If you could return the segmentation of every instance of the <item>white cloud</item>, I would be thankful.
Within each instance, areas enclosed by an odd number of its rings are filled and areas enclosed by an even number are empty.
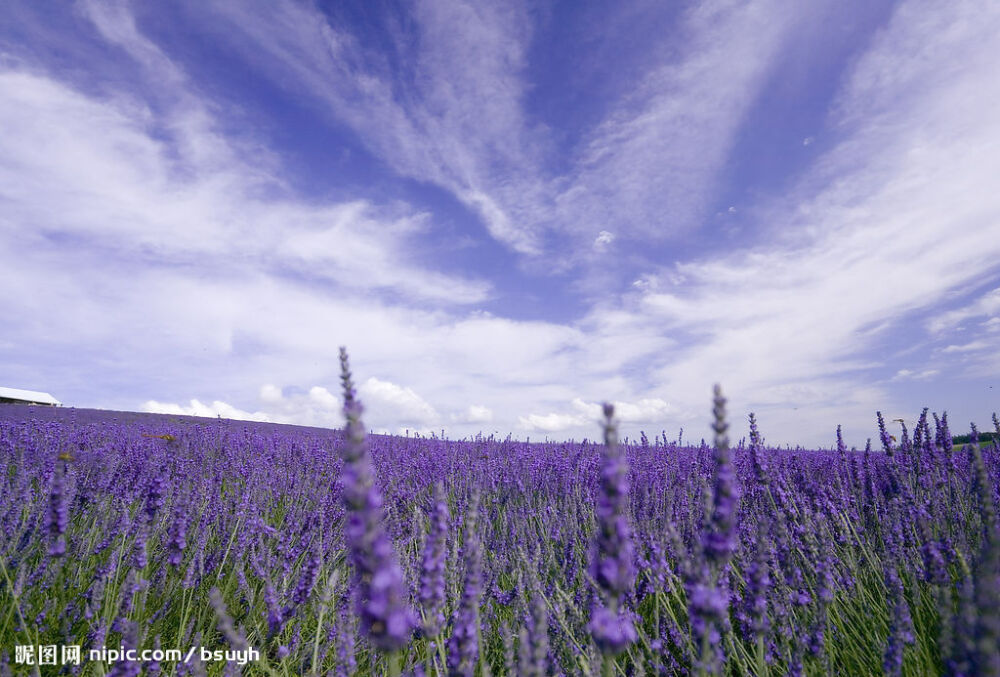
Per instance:
[[[411,31],[388,30],[392,50],[407,61],[411,70],[398,75],[343,24],[316,9],[286,0],[252,8],[235,3],[210,3],[220,42],[237,50],[260,73],[292,91],[321,102],[339,123],[347,125],[367,148],[400,175],[441,186],[478,215],[491,236],[523,255],[547,255],[544,266],[562,266],[594,247],[578,236],[614,224],[619,234],[657,239],[694,228],[711,195],[743,119],[758,95],[789,36],[800,28],[806,14],[779,0],[747,5],[726,0],[704,2],[686,13],[670,43],[684,46],[676,53],[657,49],[643,67],[641,82],[627,96],[611,102],[601,122],[589,130],[570,130],[578,136],[574,156],[565,168],[555,172],[551,152],[559,145],[550,130],[531,121],[524,103],[534,85],[524,76],[537,13],[524,3],[476,3],[423,0],[412,5]],[[570,232],[582,252],[545,249],[550,232]]]
[[[566,227],[586,231],[610,223],[633,236],[654,240],[693,230],[700,221],[748,108],[753,104],[788,33],[795,29],[803,14],[790,5],[781,2],[741,3],[715,1],[698,4],[687,12],[673,41],[684,46],[672,58],[651,66],[641,82],[623,101],[617,101],[605,120],[588,135],[566,187],[557,197],[557,210]]]
[[[492,421],[494,415],[492,410],[486,406],[478,405],[471,405],[462,412],[452,415],[452,421],[460,423],[486,423]]]
[[[988,322],[1000,323],[1000,288],[986,293],[964,308],[952,310],[937,314],[928,322],[928,330],[934,333],[941,333],[953,328],[970,319],[982,317],[989,317]]]
[[[631,282],[633,287],[642,291],[648,291],[656,288],[658,284],[658,278],[654,275],[643,275]]]
[[[928,369],[919,371],[915,371],[907,369],[899,369],[890,381],[920,380],[927,380],[932,378],[941,372],[937,369]]]
[[[283,397],[282,390],[272,384],[266,384],[260,387],[259,398],[262,402],[269,404],[280,402]]]
[[[480,215],[491,236],[522,253],[537,253],[538,243],[526,210],[520,207],[520,196],[530,194],[539,182],[523,176],[537,166],[535,143],[523,119],[521,100],[525,86],[521,76],[532,31],[527,10],[516,3],[491,4],[425,0],[413,4],[413,36],[388,34],[413,68],[413,77],[395,78],[359,37],[352,34],[317,9],[287,1],[269,3],[266,8],[216,2],[209,8],[229,24],[219,38],[240,50],[249,61],[281,85],[321,101],[335,118],[353,129],[361,142],[399,174],[443,187]]]
[[[991,348],[995,346],[981,340],[976,340],[962,345],[955,344],[949,345],[941,350],[944,353],[962,353],[973,352]]]
[[[365,407],[375,415],[403,423],[431,425],[439,419],[439,415],[431,405],[408,387],[402,387],[391,382],[372,377],[366,380],[357,390]]]
[[[1000,12],[981,13],[963,5],[933,6],[900,9],[859,62],[840,100],[839,139],[797,186],[771,207],[758,208],[759,218],[774,225],[753,249],[678,264],[674,270],[687,277],[683,287],[668,292],[646,283],[624,307],[639,336],[677,336],[677,343],[649,355],[649,378],[660,392],[677,393],[676,405],[696,411],[707,400],[710,383],[720,381],[737,411],[758,408],[789,431],[815,436],[825,411],[866,420],[891,397],[887,388],[865,386],[871,341],[912,312],[949,301],[950,292],[980,280],[994,268],[1000,251],[1000,197],[989,182],[1000,173],[1000,156],[990,150],[1000,141],[1000,127],[991,111],[1000,105],[1000,82],[993,76],[1000,46],[988,36],[1000,28]],[[962,312],[939,314],[948,323],[996,312],[996,291]],[[893,74],[876,95],[870,88],[877,73]],[[919,46],[920,58],[895,51],[900,44]],[[592,311],[589,321],[600,327],[605,305]],[[907,78],[894,77],[903,59]]]
[[[577,415],[567,414],[549,413],[544,415],[540,414],[530,414],[526,416],[519,417],[519,427],[530,432],[564,432],[585,424],[586,422],[581,416]]]
[[[0,191],[9,223],[32,224],[32,234],[44,248],[48,240],[73,239],[79,248],[107,258],[132,258],[162,265],[208,265],[218,268],[262,268],[330,281],[358,292],[387,290],[414,300],[461,304],[485,300],[490,285],[422,268],[414,262],[426,216],[397,206],[378,206],[362,200],[338,204],[300,203],[268,170],[267,154],[230,144],[216,129],[217,122],[183,87],[183,78],[156,49],[138,36],[130,47],[156,66],[151,75],[169,74],[164,87],[175,89],[179,103],[161,114],[117,99],[98,100],[42,74],[0,67],[0,125],[9,132],[0,139]]]
[[[145,402],[142,408],[144,412],[177,415],[184,415],[215,418],[220,417],[228,419],[265,422],[274,421],[262,412],[247,412],[221,401],[214,401],[210,404],[204,404],[196,399],[191,399],[189,405],[185,406],[171,403],[163,403],[152,400]]]
[[[634,403],[625,402],[615,403],[615,416],[623,422],[632,423],[655,423],[673,419],[678,413],[677,408],[660,398],[643,398]]]
[[[614,242],[615,238],[614,234],[606,230],[602,230],[595,239],[593,245],[593,249],[598,252],[602,252],[606,251],[610,244]]]
[[[313,386],[303,393],[300,389],[286,397],[277,386],[263,385],[258,393],[262,411],[248,412],[218,399],[207,405],[194,398],[186,405],[149,400],[142,405],[142,410],[151,413],[201,416],[305,425],[333,428],[343,426],[342,400],[323,386]],[[444,420],[431,405],[412,390],[377,378],[369,378],[358,390],[357,394],[364,407],[363,422],[374,432],[384,434],[402,434],[406,431],[422,434],[439,433],[441,429],[433,427]],[[447,416],[449,424],[442,427],[456,429],[456,425],[466,434],[472,434],[475,425],[493,421],[493,410],[481,405],[470,405],[463,410],[454,412]]]
[[[660,398],[645,398],[633,403],[617,401],[613,402],[615,419],[621,422],[630,423],[655,423],[674,417],[678,411],[666,401]],[[575,398],[571,404],[581,417],[581,421],[603,421],[603,405],[595,402],[586,402],[579,398]]]
[[[575,432],[582,436],[596,437],[603,420],[603,404],[594,402],[587,402],[580,398],[575,398],[570,402],[571,412],[557,412],[545,414],[531,413],[518,418],[519,427],[529,432]],[[645,398],[634,402],[613,402],[616,421],[627,424],[650,424],[659,425],[678,420],[679,416],[686,419],[690,417],[680,414],[677,408],[660,398]]]
[[[309,391],[309,399],[319,407],[328,410],[339,411],[342,407],[340,400],[332,394],[325,387],[313,386]]]

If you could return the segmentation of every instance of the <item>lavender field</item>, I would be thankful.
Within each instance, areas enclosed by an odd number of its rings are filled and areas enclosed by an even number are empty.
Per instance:
[[[953,447],[946,417],[922,415],[915,431],[886,431],[872,449],[846,450],[833,421],[830,450],[769,449],[751,414],[751,439],[728,448],[722,394],[715,392],[713,445],[682,446],[662,436],[619,444],[610,406],[598,442],[529,444],[489,437],[467,441],[366,435],[344,360],[345,429],[338,431],[218,420],[9,406],[0,410],[0,653],[0,674],[536,675],[811,674],[1000,675],[1000,494],[998,445]],[[196,645],[229,653],[229,661],[89,661],[58,667],[17,664],[15,645],[184,649]],[[250,647],[260,653],[256,660],[238,660]]]

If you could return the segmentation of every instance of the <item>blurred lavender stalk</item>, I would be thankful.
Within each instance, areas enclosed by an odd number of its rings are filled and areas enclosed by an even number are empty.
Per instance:
[[[442,482],[435,483],[431,509],[431,527],[424,546],[419,596],[424,616],[423,630],[424,636],[432,640],[440,634],[445,621],[443,611],[446,593],[445,584],[445,560],[449,521],[449,511]]]
[[[347,515],[345,538],[349,561],[354,567],[354,589],[357,613],[360,619],[362,632],[378,650],[392,654],[407,646],[416,623],[415,614],[407,604],[402,572],[391,543],[386,535],[383,523],[382,497],[375,484],[364,428],[361,419],[362,407],[355,395],[346,349],[340,347],[341,378],[343,389],[346,439],[343,448],[343,499]],[[398,672],[397,656],[390,656],[390,670]]]
[[[69,502],[67,483],[68,463],[62,457],[57,461],[50,490],[49,505],[46,522],[46,526],[50,539],[48,554],[53,557],[60,557],[66,553],[65,532],[68,526]]]
[[[635,581],[634,546],[628,515],[630,509],[629,498],[628,464],[618,444],[617,431],[613,405],[607,403],[603,405],[604,420],[604,445],[601,461],[600,486],[596,508],[597,528],[591,559],[591,575],[598,585],[600,598],[594,600],[588,629],[604,656],[605,672],[609,669],[611,656],[621,652],[637,640],[637,633],[631,619],[622,612],[621,606],[624,596],[632,590]]]
[[[727,621],[729,601],[725,577],[725,571],[738,544],[737,522],[740,494],[734,466],[731,461],[725,416],[725,399],[717,383],[714,388],[713,408],[714,454],[715,473],[711,516],[702,538],[703,562],[701,570],[695,571],[688,586],[688,609],[693,641],[698,654],[695,668],[700,672],[717,675],[725,663],[725,656],[721,644],[722,627]]]
[[[448,674],[452,677],[473,677],[479,654],[479,616],[478,611],[482,586],[482,547],[478,531],[479,492],[474,492],[466,510],[462,549],[466,570],[461,601],[453,616],[451,636],[448,645]]]

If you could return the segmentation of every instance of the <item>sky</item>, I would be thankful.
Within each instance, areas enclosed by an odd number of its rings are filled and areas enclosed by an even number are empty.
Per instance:
[[[340,2],[180,0],[168,3],[22,1],[5,5],[0,39],[0,385],[49,392],[69,406],[205,415],[334,427],[341,425],[338,348],[347,346],[367,427],[377,432],[565,440],[599,439],[600,402],[615,402],[622,435],[709,440],[712,385],[719,382],[728,399],[732,441],[745,435],[752,410],[767,444],[830,447],[840,423],[849,447],[877,437],[875,411],[913,423],[923,407],[947,412],[955,434],[974,422],[987,431],[1000,404],[1000,45],[1000,3],[981,1],[871,0],[650,2],[436,0]]]

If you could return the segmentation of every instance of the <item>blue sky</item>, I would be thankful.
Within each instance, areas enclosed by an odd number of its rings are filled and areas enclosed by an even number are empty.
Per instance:
[[[69,405],[229,416],[339,426],[336,349],[348,345],[370,428],[559,439],[597,437],[600,401],[618,402],[622,433],[708,438],[711,386],[719,381],[730,399],[734,439],[746,433],[746,412],[756,411],[767,442],[829,446],[840,423],[851,446],[875,435],[874,410],[912,422],[923,406],[947,411],[957,430],[1000,409],[1000,78],[1000,6],[993,2],[489,2],[426,0],[402,3],[199,2],[24,2],[7,7],[0,35],[0,385],[49,391]]]

